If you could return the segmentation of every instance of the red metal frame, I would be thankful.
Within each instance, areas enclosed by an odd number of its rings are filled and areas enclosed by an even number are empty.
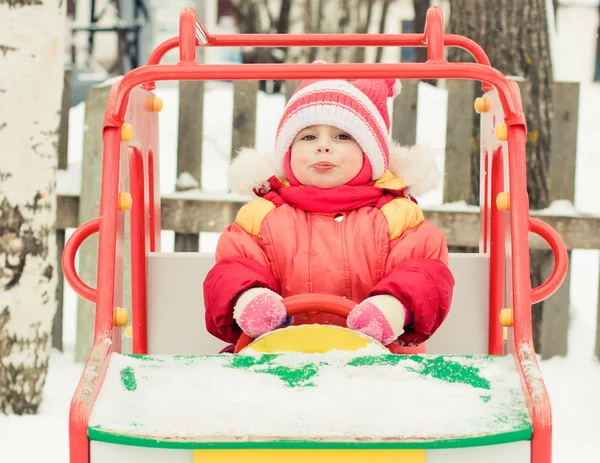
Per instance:
[[[130,186],[130,193],[132,197],[132,207],[130,213],[130,226],[131,238],[130,242],[131,252],[131,274],[136,276],[132,286],[132,327],[133,331],[132,350],[133,354],[147,354],[147,316],[146,312],[147,302],[147,294],[146,287],[147,275],[146,260],[146,228],[145,223],[146,211],[144,197],[144,176],[143,155],[137,147],[130,147],[129,152]]]
[[[482,163],[480,168],[482,173],[482,185],[479,187],[483,190],[483,195],[481,207],[481,227],[482,231],[481,240],[481,249],[483,253],[488,253],[488,246],[489,244],[488,239],[490,231],[489,229],[490,211],[489,184],[490,178],[489,153],[486,147],[484,153]]]
[[[538,219],[530,218],[530,231],[537,234],[548,242],[550,246],[554,256],[555,261],[553,270],[548,280],[538,287],[533,289],[531,294],[532,304],[540,302],[548,298],[560,287],[568,268],[568,254],[560,235],[554,229],[544,222]]]
[[[490,240],[489,244],[490,250],[490,290],[489,299],[490,303],[489,312],[489,328],[488,351],[491,355],[503,355],[503,336],[502,327],[499,322],[500,311],[504,308],[505,273],[505,213],[492,205],[490,221]],[[491,171],[491,205],[499,193],[504,191],[504,158],[501,144],[493,151]]]
[[[75,270],[75,261],[76,253],[83,241],[93,234],[98,232],[100,219],[96,218],[85,223],[76,229],[64,247],[62,258],[62,265],[65,278],[75,292],[83,298],[93,303],[96,303],[96,290],[92,288],[83,282]]]
[[[518,86],[492,67],[482,49],[469,39],[444,33],[442,14],[440,8],[432,7],[428,12],[424,34],[376,35],[361,34],[305,35],[209,35],[197,20],[194,10],[186,9],[181,13],[180,37],[167,40],[157,48],[147,64],[130,72],[111,88],[103,129],[104,148],[99,218],[80,226],[64,248],[63,265],[68,281],[79,295],[97,303],[93,347],[71,405],[70,428],[70,444],[71,462],[89,462],[88,420],[112,352],[120,350],[120,329],[113,329],[113,312],[121,282],[117,283],[122,219],[116,207],[126,159],[122,159],[120,134],[133,89],[141,85],[144,90],[154,89],[154,82],[164,80],[242,80],[332,78],[468,79],[482,81],[485,90],[495,88],[498,92],[508,127],[508,166],[511,197],[510,220],[515,360],[522,377],[533,423],[532,463],[547,463],[551,461],[551,416],[549,399],[539,371],[532,343],[531,303],[548,297],[561,284],[566,272],[566,251],[561,239],[549,226],[529,217],[525,156],[526,127]],[[204,34],[208,46],[428,46],[428,63],[390,64],[293,64],[199,65],[195,60],[195,49],[198,44],[197,33]],[[132,288],[138,309],[133,312],[135,349],[141,353],[146,352],[145,323],[146,253],[156,249],[160,230],[160,216],[153,177],[158,174],[151,148],[148,154],[150,161],[144,168],[134,150],[129,152],[131,189],[135,207],[131,210],[132,230]],[[538,233],[550,243],[556,258],[555,269],[547,282],[532,291],[529,278],[529,252],[528,235],[530,231]],[[489,250],[492,263],[493,294],[490,301],[494,317],[501,301],[504,243],[504,229],[501,214],[492,206],[490,231],[485,230],[484,241],[491,237]],[[75,255],[82,241],[94,231],[99,231],[97,290],[92,289],[81,281],[74,268]],[[462,47],[475,56],[477,63],[447,63],[443,58],[443,49],[448,46]],[[503,173],[495,155],[492,170],[492,196],[503,185]],[[165,52],[180,45],[180,61],[177,65],[158,65]],[[496,351],[496,327],[490,324],[490,352]]]

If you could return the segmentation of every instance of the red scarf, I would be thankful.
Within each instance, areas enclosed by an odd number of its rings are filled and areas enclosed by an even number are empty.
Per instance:
[[[324,213],[343,212],[369,206],[379,208],[395,198],[404,196],[405,188],[398,190],[389,190],[373,186],[374,182],[356,186],[344,185],[326,189],[310,186],[284,186],[277,177],[273,176],[268,180],[271,190],[255,190],[256,194],[270,201],[278,207],[285,203],[308,212],[319,212]]]

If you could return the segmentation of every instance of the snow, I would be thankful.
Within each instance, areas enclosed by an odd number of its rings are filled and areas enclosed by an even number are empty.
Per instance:
[[[587,461],[600,453],[600,397],[597,392],[600,381],[600,365],[593,355],[594,348],[598,291],[599,251],[574,250],[571,262],[572,269],[569,344],[569,355],[564,358],[554,358],[540,361],[540,368],[549,393],[553,411],[554,462]],[[0,416],[0,461],[63,463],[68,461],[68,420],[69,402],[84,366],[73,363],[72,345],[74,338],[75,297],[69,287],[65,284],[65,338],[67,353],[53,353],[42,405],[38,416]],[[548,211],[563,214],[599,214],[600,185],[597,180],[600,169],[600,159],[597,155],[596,131],[600,124],[600,84],[584,84],[581,89],[578,142],[575,210],[572,205],[562,202],[551,205]],[[208,85],[205,109],[205,129],[203,179],[204,194],[223,199],[230,141],[231,93],[227,82]],[[158,94],[166,102],[161,117],[161,194],[173,196],[176,178],[175,160],[177,116],[177,91],[171,87],[159,87]],[[433,89],[423,84],[424,94],[420,93],[417,142],[443,148],[445,128],[445,98],[443,89]],[[84,130],[83,117],[85,106],[81,104],[71,109],[69,159],[69,171],[60,173],[58,186],[61,194],[77,194]],[[278,114],[283,105],[282,98],[260,94],[257,139],[257,148],[264,151],[271,148],[276,122],[272,114]],[[418,199],[427,207],[440,208],[441,190]],[[201,241],[202,251],[209,252],[214,249],[218,234],[203,234]],[[469,210],[465,204],[455,203],[441,207],[457,210]],[[168,240],[163,237],[164,251],[169,251]],[[198,194],[197,189],[175,195]],[[443,169],[443,157],[438,162]]]
[[[555,200],[546,208],[538,211],[539,213],[545,215],[568,216],[576,216],[580,215],[572,202],[568,200]]]
[[[248,440],[271,438],[349,440],[390,439],[449,439],[527,429],[531,426],[525,401],[520,391],[520,382],[512,357],[453,357],[431,356],[422,362],[410,357],[399,360],[397,356],[366,356],[361,352],[334,352],[325,354],[289,354],[254,356],[219,356],[189,357],[155,356],[143,359],[117,355],[112,358],[105,381],[90,420],[90,426],[106,432],[144,437],[171,436],[176,440],[234,439],[242,436]],[[439,371],[455,373],[450,381],[439,379],[435,374]],[[244,386],[223,388],[223,384]],[[399,415],[411,418],[399,420]],[[294,421],[289,417],[302,417]]]
[[[559,0],[559,4],[562,6],[576,6],[593,7],[597,7],[600,1],[596,0]]]
[[[177,190],[186,190],[195,189],[199,188],[199,184],[193,176],[188,172],[182,172],[178,178],[177,177],[176,186]]]

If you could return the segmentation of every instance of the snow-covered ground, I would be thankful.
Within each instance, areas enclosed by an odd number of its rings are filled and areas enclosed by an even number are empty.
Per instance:
[[[543,360],[541,365],[553,406],[555,462],[594,461],[600,453],[600,396],[597,392],[600,385],[600,365],[593,355],[595,336],[599,257],[598,251],[573,251],[571,288],[572,300],[570,309],[569,356]],[[68,461],[68,412],[70,399],[81,372],[82,365],[73,363],[72,349],[75,333],[76,296],[65,284],[65,354],[53,352],[43,401],[39,415],[22,417],[0,415],[0,461],[63,463]],[[220,193],[224,190],[230,145],[232,100],[231,85],[226,83],[213,83],[208,86],[205,107],[203,189],[211,193]],[[600,85],[584,85],[581,90],[577,165],[576,200],[575,206],[578,211],[600,214],[598,177],[600,166],[594,135],[600,124],[600,115],[596,109],[600,104]],[[166,104],[161,116],[161,193],[166,194],[173,192],[175,182],[175,157],[177,138],[177,89],[172,85],[165,85],[157,90]],[[443,152],[444,147],[446,94],[444,90],[423,85],[419,98],[417,142],[427,143]],[[84,104],[72,108],[70,124],[69,172],[60,172],[58,189],[62,193],[78,191],[83,130]],[[270,149],[283,102],[280,96],[269,96],[261,93],[258,100],[257,149]],[[422,204],[433,207],[441,203],[441,189],[420,199]],[[201,239],[202,251],[214,250],[217,234],[204,234]],[[163,232],[163,251],[172,250],[172,232]],[[443,154],[437,159],[443,167]]]

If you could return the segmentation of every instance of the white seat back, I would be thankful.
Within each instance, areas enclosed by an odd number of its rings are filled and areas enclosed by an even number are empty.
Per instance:
[[[147,333],[149,354],[215,354],[228,345],[207,333],[204,317],[203,282],[208,272],[214,266],[214,254],[194,253],[150,253],[147,260],[148,266]]]
[[[227,344],[216,339],[206,331],[204,318],[203,287],[204,278],[214,264],[214,255],[199,253],[150,253],[148,259],[148,354],[211,354],[219,352]],[[482,254],[450,254],[449,265],[456,281],[452,307],[446,320],[426,345],[428,353],[461,354],[483,354],[488,352],[489,290],[489,256]]]

